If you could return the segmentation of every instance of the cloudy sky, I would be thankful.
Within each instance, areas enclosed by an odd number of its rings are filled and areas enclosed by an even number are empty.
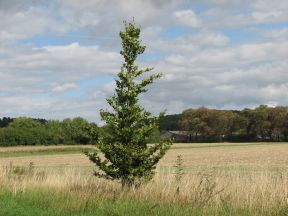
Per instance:
[[[149,88],[149,92],[141,97],[141,103],[150,111],[155,114],[166,109],[168,114],[181,112],[187,108],[203,106],[222,109],[241,109],[245,107],[254,107],[260,104],[277,105],[288,105],[288,0],[121,0],[0,0],[0,117],[7,116],[13,117],[20,116],[38,117],[52,119],[81,116],[91,121],[100,122],[99,110],[107,107],[105,98],[113,94],[115,79],[121,65],[119,32],[123,27],[123,20],[134,19],[141,26],[142,40],[147,46],[146,53],[139,58],[138,65],[154,67],[154,72],[161,72],[165,75]]]

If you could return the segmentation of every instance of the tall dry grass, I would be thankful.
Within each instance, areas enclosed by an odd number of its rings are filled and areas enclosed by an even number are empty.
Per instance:
[[[231,172],[209,169],[210,171],[205,171],[190,173],[185,173],[177,181],[177,170],[171,169],[164,173],[158,172],[152,181],[143,185],[138,189],[123,189],[117,182],[113,182],[93,177],[90,172],[84,173],[80,169],[72,168],[65,168],[56,172],[52,170],[43,170],[35,168],[33,164],[24,167],[11,165],[0,168],[0,186],[13,192],[14,195],[33,189],[41,189],[57,191],[60,193],[72,193],[77,196],[80,200],[88,202],[92,199],[96,200],[114,199],[129,198],[140,201],[149,201],[160,205],[165,204],[173,205],[175,203],[198,209],[220,209],[226,206],[243,209],[261,209],[265,212],[271,209],[288,208],[288,172],[270,172],[266,171],[254,172]]]
[[[199,209],[204,212],[213,209],[212,213],[201,215],[237,215],[237,213],[231,213],[229,209],[243,209],[248,212],[241,215],[273,215],[277,216],[288,215],[288,144],[257,144],[248,145],[208,144],[180,144],[174,145],[160,162],[153,180],[138,189],[123,189],[119,183],[96,178],[92,176],[93,166],[83,154],[44,155],[26,156],[14,156],[0,158],[0,188],[11,191],[16,196],[26,191],[47,191],[60,196],[69,194],[76,199],[69,199],[69,203],[62,204],[68,206],[74,205],[76,210],[79,206],[93,205],[92,201],[119,200],[124,199],[149,202],[153,206],[161,205],[165,206],[181,205],[193,209]]]

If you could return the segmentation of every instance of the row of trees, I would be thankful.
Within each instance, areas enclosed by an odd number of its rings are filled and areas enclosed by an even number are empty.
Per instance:
[[[95,142],[97,140],[99,131],[96,124],[87,122],[85,119],[79,117],[71,119],[69,118],[62,120],[64,121],[53,120],[49,120],[26,118],[22,117],[20,118],[10,119],[9,124],[5,125],[6,126],[0,129],[0,146],[28,145],[36,145],[41,144],[45,145],[56,144],[87,144]],[[4,118],[0,120],[2,122]],[[6,121],[9,118],[5,118]]]
[[[32,145],[74,144],[93,144],[97,142],[99,136],[106,137],[113,133],[110,128],[106,125],[102,127],[98,127],[95,123],[90,123],[86,120],[80,117],[74,118],[67,118],[62,121],[56,120],[36,119],[24,117],[16,118],[5,117],[0,119],[0,146]],[[155,128],[148,137],[148,142],[151,143],[158,142],[161,138],[161,134],[159,129]]]
[[[187,132],[187,142],[196,142],[239,141],[288,141],[288,107],[270,107],[262,105],[254,109],[244,109],[240,111],[220,110],[204,108],[192,109],[185,110],[182,114],[172,115],[167,115],[160,120],[159,130],[156,128],[152,131],[147,140],[150,143],[158,142],[161,138],[161,131],[178,131],[182,130]],[[94,123],[90,123],[86,120],[80,117],[72,119],[68,118],[61,121],[55,120],[35,119],[22,117],[13,119],[8,117],[0,119],[0,146],[29,145],[33,145],[42,144],[46,145],[55,144],[87,144],[96,142],[100,134],[103,138],[112,133],[108,126],[99,127]]]
[[[188,141],[262,141],[284,141],[288,140],[288,107],[269,107],[265,105],[262,105],[254,109],[249,109],[247,108],[241,111],[230,111],[210,109],[204,107],[196,109],[188,109],[183,112],[178,122],[179,127],[189,133]]]

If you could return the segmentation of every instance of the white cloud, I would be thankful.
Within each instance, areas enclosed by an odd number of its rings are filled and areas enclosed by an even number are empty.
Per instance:
[[[183,10],[181,11],[177,11],[172,14],[176,17],[177,22],[181,24],[182,25],[194,28],[201,27],[201,21],[196,15],[193,10]]]
[[[287,11],[272,11],[266,12],[268,11],[262,12],[260,12],[256,11],[251,14],[253,19],[256,23],[264,23],[277,22],[286,21],[288,18]]]
[[[273,1],[267,0],[254,0],[256,1],[251,1],[251,7],[255,10],[259,11],[263,11],[270,12],[272,10],[287,11],[288,9],[288,2],[285,0],[277,0]]]
[[[41,48],[36,48],[31,50],[27,49],[26,52],[15,53],[7,58],[0,59],[0,90],[10,93],[42,93],[51,90],[50,85],[56,82],[59,83],[69,83],[87,79],[105,74],[107,75],[116,73],[120,65],[120,56],[118,53],[102,50],[97,46],[80,46],[77,42],[66,46],[49,46]],[[55,89],[60,89],[60,86]]]
[[[52,12],[48,11],[43,8],[32,6],[25,8],[25,10],[13,11],[0,10],[0,44],[12,43],[18,40],[27,39],[34,36],[39,35],[43,33],[51,31],[60,33],[64,33],[70,30],[69,26],[65,26],[54,17]]]
[[[260,31],[260,33],[262,36],[264,41],[287,41],[288,35],[288,27],[284,28],[269,30],[264,30]]]
[[[74,83],[65,83],[63,84],[53,84],[52,87],[53,85],[52,90],[52,92],[63,92],[69,90],[77,89],[80,87]]]
[[[219,0],[204,0],[204,4],[208,5],[207,9],[201,15],[202,21],[204,26],[208,27],[219,28],[236,28],[252,26],[259,24],[265,24],[281,22],[288,22],[288,1],[284,0],[277,0],[273,1],[265,0],[255,0],[251,1],[247,0]]]

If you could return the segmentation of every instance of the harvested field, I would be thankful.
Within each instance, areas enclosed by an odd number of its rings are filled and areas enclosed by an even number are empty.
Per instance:
[[[0,187],[9,189],[15,196],[24,192],[38,189],[54,191],[55,196],[64,196],[61,194],[71,194],[84,200],[96,200],[107,203],[105,200],[117,199],[132,200],[142,203],[147,201],[150,206],[165,205],[180,205],[189,212],[178,215],[194,215],[190,212],[200,211],[197,215],[268,215],[288,215],[288,143],[252,143],[245,144],[174,144],[157,167],[156,175],[152,181],[144,185],[139,190],[124,191],[119,184],[94,177],[92,174],[94,166],[81,151],[79,147],[72,154],[68,151],[63,154],[51,154],[51,150],[57,152],[57,148],[47,150],[47,155],[43,154],[43,149],[32,156],[4,156],[0,154]],[[182,155],[181,167],[184,171],[179,181],[175,179],[176,174],[175,161],[178,155]],[[18,151],[26,151],[23,146]],[[29,151],[33,151],[33,147],[29,147]],[[12,152],[6,150],[7,155]],[[76,210],[78,205],[75,200]],[[87,204],[80,202],[82,206]],[[68,146],[60,148],[71,148]],[[73,203],[75,198],[71,198]]]
[[[242,169],[253,170],[257,169],[262,170],[264,169],[271,170],[275,169],[284,170],[288,169],[288,143],[254,143],[244,144],[240,143],[232,144],[221,144],[174,144],[170,150],[160,162],[159,167],[170,168],[174,166],[177,155],[181,155],[183,158],[183,165],[186,169],[186,170],[198,168],[205,169],[205,167],[209,168],[220,169],[228,168],[235,169],[237,168]],[[84,166],[93,166],[82,152],[83,148],[91,148],[94,146],[77,146],[39,146],[0,148],[0,166],[6,166],[11,162],[16,165],[26,165],[33,162],[36,167],[38,166],[42,167],[61,166],[79,167]],[[25,152],[28,151],[36,151],[36,153],[32,155],[18,156],[9,156],[9,153],[14,152]]]

